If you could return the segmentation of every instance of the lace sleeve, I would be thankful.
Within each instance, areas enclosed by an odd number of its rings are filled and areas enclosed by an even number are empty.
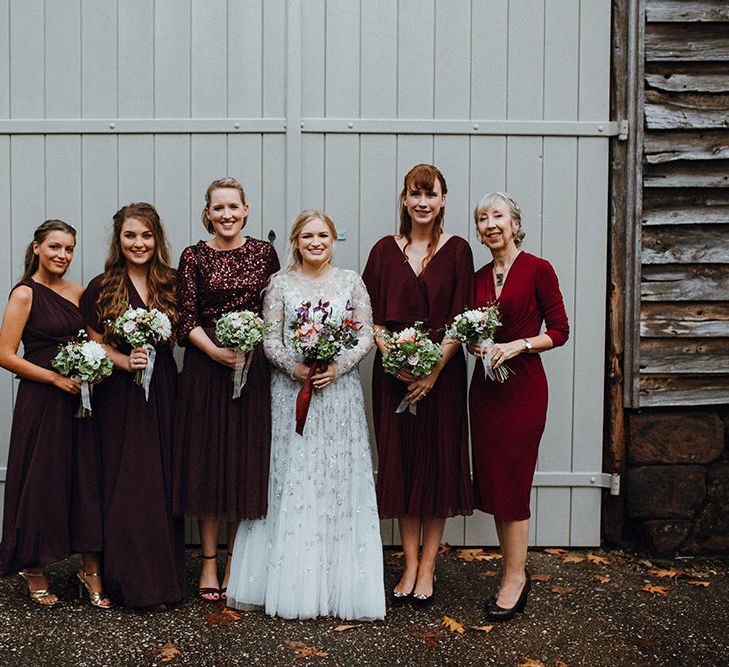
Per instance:
[[[351,302],[355,309],[354,317],[362,324],[357,336],[358,341],[355,347],[345,352],[336,360],[338,377],[348,372],[357,365],[373,346],[373,322],[372,311],[368,292],[362,280],[356,273],[352,272],[350,281],[351,291]]]
[[[293,369],[299,359],[286,348],[284,341],[287,329],[284,314],[285,276],[276,276],[272,281],[264,296],[263,307],[264,320],[270,329],[263,342],[264,352],[269,361],[282,372],[294,379]]]

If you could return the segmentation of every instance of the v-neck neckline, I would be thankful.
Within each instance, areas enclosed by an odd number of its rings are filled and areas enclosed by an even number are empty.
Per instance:
[[[435,258],[455,236],[451,235],[435,252],[426,266],[418,273],[416,273],[399,244],[395,236],[391,236],[391,237],[401,256],[402,256],[406,259],[406,263],[416,280],[420,280],[427,268],[431,265]]]
[[[490,262],[491,267],[488,273],[489,273],[492,288],[492,292],[495,300],[500,301],[503,295],[514,267],[519,259],[524,253],[522,249],[512,261],[504,278],[504,282],[501,286],[501,291],[497,297],[496,290],[496,283],[494,273],[494,261]]]
[[[128,273],[126,273],[127,289],[132,289],[136,295],[139,301],[145,309],[148,309],[148,305],[142,298]],[[131,293],[129,301],[131,306]]]

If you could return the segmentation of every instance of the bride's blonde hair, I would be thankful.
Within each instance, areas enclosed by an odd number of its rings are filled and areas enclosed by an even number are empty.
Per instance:
[[[297,270],[302,264],[302,257],[298,247],[298,238],[304,226],[314,219],[318,219],[325,223],[334,241],[338,239],[336,228],[331,218],[324,211],[313,209],[307,209],[301,211],[293,221],[289,236],[289,242],[286,265],[281,273]]]

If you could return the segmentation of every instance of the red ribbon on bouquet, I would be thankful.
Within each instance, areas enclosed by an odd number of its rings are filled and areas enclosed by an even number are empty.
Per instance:
[[[311,365],[305,381],[297,396],[296,403],[296,433],[302,435],[310,404],[313,386],[312,381],[312,377],[316,372],[326,369],[327,365],[317,361],[312,361]]]

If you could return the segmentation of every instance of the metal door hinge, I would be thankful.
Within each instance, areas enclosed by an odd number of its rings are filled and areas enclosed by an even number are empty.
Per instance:
[[[629,128],[629,124],[628,120],[620,120],[618,123],[618,141],[627,141],[628,137]]]
[[[620,495],[620,473],[612,473],[610,483],[610,495],[615,496]]]

